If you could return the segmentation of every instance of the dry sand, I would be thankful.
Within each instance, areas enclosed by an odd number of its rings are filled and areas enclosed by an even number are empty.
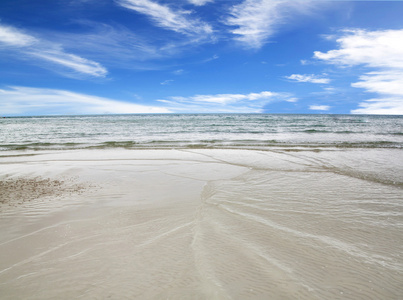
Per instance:
[[[400,187],[387,184],[374,174],[365,171],[369,166],[354,170],[338,168],[333,154],[313,153],[290,153],[231,150],[156,151],[96,150],[45,153],[29,156],[9,156],[0,158],[0,214],[0,299],[403,299],[403,266],[402,249],[403,207]],[[362,160],[361,154],[353,152],[338,165]],[[367,153],[373,163],[378,163]]]

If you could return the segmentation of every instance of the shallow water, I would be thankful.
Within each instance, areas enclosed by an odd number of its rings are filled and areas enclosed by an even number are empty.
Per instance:
[[[401,299],[403,295],[403,210],[402,185],[403,166],[400,149],[330,149],[318,151],[252,150],[115,150],[36,152],[31,156],[10,156],[2,158],[0,175],[4,178],[34,177],[53,178],[88,187],[83,194],[67,194],[33,200],[14,207],[3,205],[0,222],[0,292],[2,299],[293,299]]]

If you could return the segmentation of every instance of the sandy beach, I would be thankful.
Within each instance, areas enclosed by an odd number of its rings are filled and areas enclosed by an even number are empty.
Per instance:
[[[0,158],[0,299],[403,299],[403,234],[402,169],[399,150],[297,151],[211,150],[103,150],[39,151],[30,153],[8,152]]]

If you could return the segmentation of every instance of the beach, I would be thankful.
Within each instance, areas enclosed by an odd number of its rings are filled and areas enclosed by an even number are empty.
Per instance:
[[[0,300],[389,300],[403,300],[403,0],[56,0],[0,0]]]
[[[0,205],[0,293],[2,299],[400,299],[403,295],[403,239],[402,162],[400,149],[273,149],[269,150],[235,149],[205,149],[139,150],[115,148],[98,150],[8,151],[2,153],[0,159],[1,200]]]

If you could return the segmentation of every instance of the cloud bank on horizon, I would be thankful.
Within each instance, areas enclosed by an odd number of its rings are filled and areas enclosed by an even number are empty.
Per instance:
[[[4,0],[0,5],[0,115],[96,114],[115,113],[312,113],[403,114],[403,21],[398,12],[403,10],[403,1],[380,1],[274,0],[185,0],[181,1],[139,0],[70,0],[63,3],[46,0],[47,10],[37,3],[27,0],[20,1],[18,5],[9,0]]]

